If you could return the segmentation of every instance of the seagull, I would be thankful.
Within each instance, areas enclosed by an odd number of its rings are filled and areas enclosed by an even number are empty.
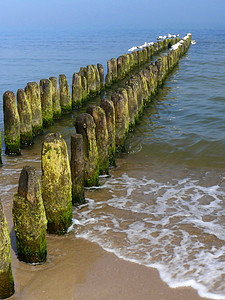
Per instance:
[[[159,40],[163,39],[163,36],[160,36],[156,39]]]
[[[131,52],[138,49],[138,47],[134,46],[131,48],[127,50],[130,52]]]
[[[193,39],[191,42],[192,45],[195,45],[196,43],[195,39],[194,41]]]
[[[168,38],[171,38],[172,36],[169,32],[168,34]]]
[[[154,42],[150,42],[149,41],[148,46],[150,46],[154,45]]]

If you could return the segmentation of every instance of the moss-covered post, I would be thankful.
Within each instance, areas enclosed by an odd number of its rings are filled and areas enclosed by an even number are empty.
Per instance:
[[[99,165],[98,152],[95,133],[95,125],[93,117],[89,114],[87,113],[83,113],[78,115],[74,123],[76,130],[77,133],[82,134],[84,143],[84,185],[87,186],[95,186],[99,184]]]
[[[69,85],[66,77],[64,74],[60,74],[59,77],[60,96],[60,103],[62,111],[62,113],[68,113],[72,111],[72,103],[70,91]]]
[[[10,237],[9,230],[6,218],[3,209],[1,201],[0,202],[0,299],[4,299],[9,297],[13,295],[14,293],[14,282],[11,265],[10,243]]]
[[[102,64],[98,63],[97,66],[99,72],[100,80],[100,88],[103,89],[104,89],[105,84],[104,79],[104,70]]]
[[[10,91],[6,91],[3,95],[3,101],[4,123],[4,131],[5,149],[5,153],[9,155],[19,155],[21,154],[20,149],[20,121],[18,112],[16,104],[16,101],[14,93]]]
[[[147,80],[146,80],[144,75],[142,71],[140,71],[137,75],[140,81],[142,93],[143,103],[144,106],[148,100],[148,89]]]
[[[109,165],[112,166],[116,166],[115,157],[115,111],[114,106],[112,101],[107,99],[102,100],[102,101],[100,106],[102,107],[105,113],[107,126],[108,134],[108,147]]]
[[[80,74],[78,73],[74,73],[72,79],[72,103],[73,107],[77,107],[77,108],[81,107],[82,103],[82,95],[83,91],[82,82],[82,78]]]
[[[25,88],[25,93],[27,97],[28,102],[29,101],[32,113],[32,125],[33,135],[35,136],[43,133],[43,129],[42,112],[41,103],[40,92],[40,88],[37,82],[28,82]]]
[[[97,94],[100,93],[101,88],[100,77],[100,76],[97,66],[93,64],[92,66],[95,73],[95,78],[96,88],[96,92]]]
[[[82,90],[82,101],[85,101],[87,98],[88,93],[87,88],[87,83],[86,72],[86,68],[82,67],[81,66],[79,73],[77,73],[81,76]]]
[[[122,55],[118,57],[117,60],[117,78],[120,80],[124,78],[125,74],[125,59],[123,55]]]
[[[99,162],[99,173],[100,175],[109,174],[108,168],[109,166],[108,145],[109,147],[108,140],[108,136],[107,123],[105,113],[103,109],[99,106],[91,105],[87,107],[87,113],[88,113],[93,117],[95,124],[96,143],[97,143]]]
[[[80,134],[73,134],[71,137],[71,158],[70,165],[71,169],[72,185],[72,204],[74,205],[81,204],[85,203],[84,182],[84,151],[83,136]]]
[[[56,134],[51,133],[46,136],[42,145],[41,158],[42,180],[42,195],[48,222],[47,230],[49,233],[62,234],[66,233],[68,228],[71,224],[72,220],[72,190],[71,173],[69,159],[67,150],[67,146],[65,141],[59,134],[55,133]]]
[[[134,128],[135,125],[138,112],[138,106],[137,97],[133,90],[131,86],[127,85],[125,87],[127,92],[129,101],[128,101],[129,119],[131,127]]]
[[[96,92],[96,78],[94,69],[92,65],[88,65],[86,68],[87,87],[87,94],[90,95],[95,94]]]
[[[20,121],[20,139],[21,145],[23,145],[28,146],[33,144],[33,140],[32,123],[32,114],[30,104],[27,98],[25,93],[22,89],[18,89],[17,94],[17,105]]]
[[[138,75],[135,75],[131,76],[127,83],[132,87],[136,100],[137,98],[138,108],[138,115],[141,115],[143,111],[143,105],[144,107],[143,101],[143,97],[141,81]]]
[[[61,110],[60,99],[59,88],[58,81],[56,77],[50,77],[49,80],[51,81],[52,85],[52,99],[53,117],[55,119],[60,119],[61,117]]]
[[[115,134],[116,148],[120,151],[124,151],[125,149],[125,140],[127,136],[129,129],[129,117],[128,102],[128,98],[126,89],[119,89],[112,95],[111,99],[114,105],[115,111]]]
[[[41,263],[46,261],[47,254],[46,233],[47,225],[47,221],[41,193],[41,188],[35,168],[30,166],[25,166],[22,170],[20,175],[19,182],[18,190],[15,194],[13,200],[13,206],[12,211],[15,233],[16,237],[17,253],[19,260],[23,261],[27,263]]]
[[[1,130],[0,132],[0,166],[2,163],[2,156],[1,151],[2,153],[1,142]]]
[[[43,124],[45,127],[49,126],[53,124],[53,113],[52,94],[52,82],[48,79],[41,79],[40,82],[40,92],[41,98],[42,112],[42,116]]]

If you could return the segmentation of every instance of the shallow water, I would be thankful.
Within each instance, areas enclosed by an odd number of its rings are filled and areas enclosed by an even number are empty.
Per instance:
[[[225,299],[225,266],[225,244],[224,209],[225,184],[224,135],[225,107],[224,84],[225,74],[224,31],[203,31],[191,30],[193,37],[197,42],[182,59],[177,67],[170,75],[152,104],[147,107],[144,114],[135,130],[130,134],[126,144],[127,153],[117,158],[117,168],[110,170],[111,177],[101,179],[101,187],[86,190],[86,196],[89,201],[87,205],[74,210],[74,233],[76,237],[83,237],[91,241],[95,241],[105,249],[124,259],[136,262],[143,265],[157,268],[162,279],[172,287],[183,286],[192,286],[202,296],[214,299]],[[74,33],[47,35],[38,34],[25,36],[5,35],[1,47],[1,62],[0,89],[2,95],[6,89],[14,90],[25,86],[26,82],[64,73],[72,79],[72,73],[85,65],[99,62],[106,66],[107,59],[118,56],[134,45],[153,40],[161,33],[157,32],[135,32],[111,33],[110,37],[106,32],[89,35]],[[10,211],[12,203],[12,197],[17,187],[18,179],[22,167],[27,164],[32,164],[40,171],[40,148],[43,137],[38,137],[35,144],[31,149],[23,150],[20,158],[2,156],[4,164],[0,169],[0,183],[1,197],[11,227]],[[69,144],[70,135],[74,132],[73,123],[76,114],[64,118],[46,131],[60,131]],[[2,112],[0,112],[0,124],[3,131]]]

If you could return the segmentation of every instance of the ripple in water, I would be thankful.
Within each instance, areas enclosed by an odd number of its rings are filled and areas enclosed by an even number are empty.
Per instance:
[[[106,250],[114,253],[120,258],[158,269],[161,277],[170,287],[191,286],[197,290],[200,296],[215,299],[225,299],[225,263],[224,265],[225,255],[224,205],[223,201],[225,193],[220,185],[204,186],[197,180],[188,178],[182,179],[173,179],[165,183],[160,182],[144,177],[140,179],[133,178],[124,173],[120,178],[109,178],[105,184],[93,192],[95,200],[89,199],[87,206],[80,207],[76,214],[76,236],[96,242]]]

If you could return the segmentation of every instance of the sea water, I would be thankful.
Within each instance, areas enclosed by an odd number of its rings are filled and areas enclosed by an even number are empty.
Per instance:
[[[86,191],[88,203],[74,210],[74,235],[99,243],[105,250],[115,253],[120,258],[158,269],[160,276],[170,287],[191,286],[197,290],[200,296],[215,299],[225,299],[225,175],[224,142],[225,122],[225,51],[224,31],[183,29],[177,31],[181,36],[190,31],[197,44],[191,46],[187,54],[180,60],[179,64],[169,76],[153,102],[146,109],[136,128],[129,136],[126,143],[126,152],[117,158],[117,167],[110,170],[111,177],[101,178],[101,187],[93,187]],[[168,33],[156,30],[130,30],[114,31],[105,30],[89,32],[68,31],[62,32],[1,32],[0,55],[1,74],[0,79],[1,107],[3,91],[10,90],[15,92],[19,88],[24,88],[27,82],[65,74],[71,86],[72,74],[88,64],[102,63],[105,70],[107,60],[125,53],[133,46],[156,40],[156,36]],[[32,156],[27,149],[20,158],[8,158],[3,154],[4,165],[0,170],[1,181],[0,185],[3,204],[8,205],[16,185],[19,173],[23,165],[32,163],[39,168],[41,136],[32,150]],[[73,129],[71,118],[67,116],[66,121],[56,124],[57,130],[61,132],[69,144],[69,136]],[[1,108],[0,125],[3,137],[3,114]]]

